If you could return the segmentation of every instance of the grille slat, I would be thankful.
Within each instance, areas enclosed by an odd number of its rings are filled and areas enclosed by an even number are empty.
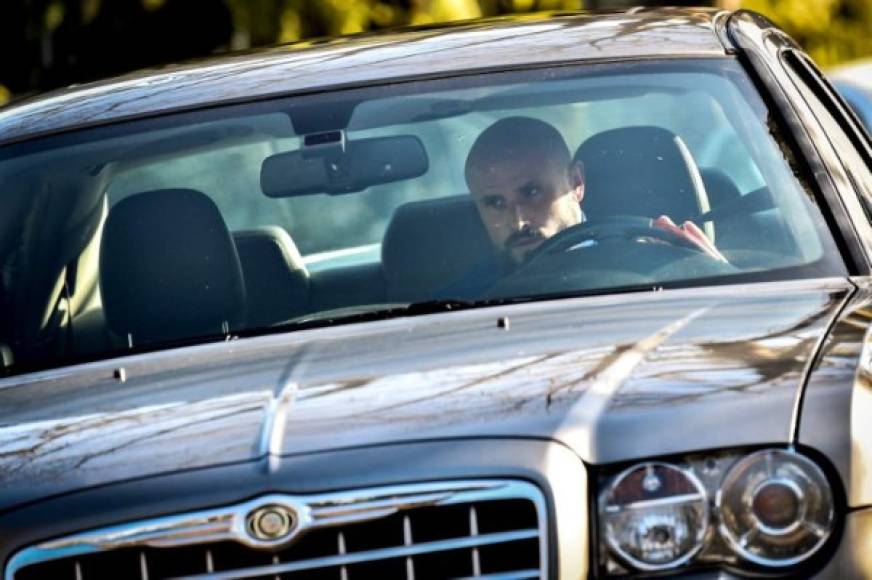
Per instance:
[[[334,556],[260,567],[256,567],[204,575],[195,575],[175,577],[174,580],[210,580],[242,578],[247,576],[268,575],[302,571],[396,558],[401,558],[430,553],[506,543],[537,538],[540,534],[536,528],[511,532],[505,532],[448,540],[438,541],[384,549],[349,553],[343,556]]]
[[[481,570],[480,553],[477,547],[473,547],[471,551],[473,572],[473,577],[481,577]],[[469,507],[470,536],[474,537],[478,536],[478,527],[477,512],[474,505]]]
[[[64,565],[79,580],[135,577],[145,580],[181,580],[255,578],[266,580],[401,578],[408,580],[429,580],[449,578],[505,579],[512,578],[544,578],[546,569],[545,503],[540,491],[531,484],[508,481],[469,482],[420,484],[309,496],[268,495],[234,507],[182,516],[168,516],[175,526],[166,526],[166,517],[84,533],[30,548],[14,556],[7,570],[6,580],[32,580]],[[248,536],[216,533],[214,528],[197,543],[191,529],[205,521],[244,522],[247,515],[264,505],[287,505],[298,514],[312,513],[289,538],[259,548]],[[123,537],[147,537],[136,545],[102,540],[119,538],[119,531]],[[113,573],[127,562],[134,566],[128,572]],[[314,515],[321,509],[327,516],[328,524]],[[163,536],[152,531],[170,528]],[[28,562],[16,569],[16,560]]]
[[[407,515],[403,517],[403,532],[404,546],[411,546],[413,542],[410,517]],[[405,561],[406,571],[406,580],[415,580],[414,562],[411,556],[407,556]]]
[[[338,551],[339,555],[346,555],[346,547],[344,533],[340,531],[337,535]],[[349,580],[347,566],[342,565],[344,566],[340,566],[340,580]]]
[[[146,554],[143,552],[139,552],[140,576],[140,580],[149,580],[149,569]]]
[[[280,560],[278,556],[274,554],[271,561],[274,566],[280,564]],[[276,573],[273,580],[281,580],[281,577],[277,574]]]

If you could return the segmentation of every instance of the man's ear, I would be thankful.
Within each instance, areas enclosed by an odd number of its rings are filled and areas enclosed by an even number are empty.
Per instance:
[[[570,183],[573,189],[573,192],[579,203],[583,200],[585,190],[584,167],[582,161],[577,160],[572,162],[569,169],[570,173]]]

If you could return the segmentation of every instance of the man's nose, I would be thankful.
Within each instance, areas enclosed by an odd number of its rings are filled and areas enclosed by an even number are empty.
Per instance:
[[[515,204],[513,208],[514,222],[513,224],[518,231],[521,231],[530,227],[529,219],[523,207],[519,204]]]

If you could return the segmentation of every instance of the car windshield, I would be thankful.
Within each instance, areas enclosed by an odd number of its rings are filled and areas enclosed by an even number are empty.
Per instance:
[[[0,149],[0,262],[3,266],[0,341],[7,373],[114,355],[122,352],[358,320],[363,315],[410,315],[460,305],[470,307],[575,295],[842,275],[846,272],[804,166],[797,162],[775,116],[735,58],[596,64],[420,80],[286,97],[116,123],[13,144]]]

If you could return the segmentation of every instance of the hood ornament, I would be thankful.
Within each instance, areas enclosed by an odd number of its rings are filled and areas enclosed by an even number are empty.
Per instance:
[[[245,529],[249,536],[256,541],[275,543],[287,539],[297,528],[299,519],[295,511],[287,506],[275,504],[270,504],[251,510],[247,515]]]

